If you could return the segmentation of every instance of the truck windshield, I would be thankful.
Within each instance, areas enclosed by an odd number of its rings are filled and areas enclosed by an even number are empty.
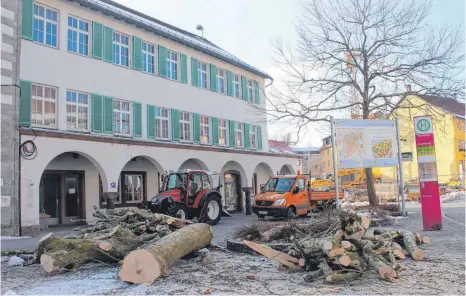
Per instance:
[[[264,188],[264,192],[289,192],[291,189],[295,180],[294,178],[271,178],[266,184]]]
[[[177,188],[181,188],[186,189],[187,179],[187,174],[183,173],[173,173],[175,174],[170,174],[166,182],[165,191]]]

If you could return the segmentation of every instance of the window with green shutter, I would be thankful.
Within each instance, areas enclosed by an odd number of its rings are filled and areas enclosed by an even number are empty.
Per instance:
[[[229,137],[230,147],[235,147],[236,142],[235,139],[235,121],[230,120],[229,123]]]
[[[175,109],[171,109],[172,130],[172,140],[177,141],[181,140],[180,139],[180,126],[179,115],[179,111]]]
[[[262,131],[261,126],[257,126],[257,141],[258,145],[257,143],[258,150],[262,150],[263,149],[262,142]]]
[[[147,104],[147,138],[154,139],[155,139],[156,135],[156,129],[155,110],[156,110],[155,106]]]
[[[244,147],[247,149],[251,148],[250,147],[249,129],[249,124],[245,123],[244,126]]]
[[[226,74],[227,78],[226,76],[227,82],[227,95],[231,96],[233,95],[233,91],[232,84],[233,76],[231,71],[227,71]]]
[[[195,113],[193,113],[193,139],[194,143],[199,143],[200,139],[200,127],[199,114]]]
[[[161,45],[159,45],[158,48],[158,75],[161,77],[167,77],[167,60],[166,55],[167,57],[167,52],[165,47]]]
[[[113,29],[109,27],[105,26],[104,27],[104,41],[103,45],[104,55],[103,60],[106,62],[113,63],[114,50],[113,45]]]
[[[20,108],[19,113],[19,122],[20,126],[30,126],[31,124],[31,105],[32,89],[32,85],[31,81],[20,80],[20,84],[21,92],[19,107]]]
[[[191,58],[191,81],[193,86],[198,86],[198,62],[196,58],[192,57]]]
[[[210,64],[210,88],[212,91],[216,91],[217,88],[216,83],[216,77],[217,69],[215,65],[214,64]]]
[[[246,101],[248,100],[248,93],[247,82],[247,78],[245,76],[241,76],[241,80],[242,94],[242,99]]]
[[[102,126],[103,124],[103,99],[101,95],[96,94],[92,94],[92,108],[91,112],[92,116],[92,132],[101,133],[103,130]]]
[[[103,97],[104,102],[103,111],[103,132],[107,134],[112,134],[113,132],[113,101],[112,97],[104,96],[106,97]]]
[[[100,59],[102,59],[103,55],[103,25],[99,23],[93,21],[92,26],[92,54],[93,58]]]
[[[184,83],[188,83],[187,66],[187,58],[185,54],[180,54],[180,62],[181,78],[181,82]]]
[[[34,3],[33,5],[34,0],[23,0],[22,13],[21,35],[24,39],[32,40],[33,38],[33,9]]]
[[[132,63],[133,69],[141,71],[142,69],[142,42],[141,38],[134,36],[133,35],[133,39],[132,58]]]
[[[213,145],[217,145],[219,144],[218,133],[218,118],[216,117],[212,117],[212,141]]]
[[[142,104],[138,102],[133,102],[133,136],[136,137],[142,137]]]
[[[255,104],[260,104],[260,94],[259,85],[257,81],[254,81],[254,86],[255,100]]]

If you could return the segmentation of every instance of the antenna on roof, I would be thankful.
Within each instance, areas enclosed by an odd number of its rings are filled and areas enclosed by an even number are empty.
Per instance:
[[[204,29],[202,25],[197,25],[196,29],[199,31],[201,31],[201,36],[203,40],[203,33]]]

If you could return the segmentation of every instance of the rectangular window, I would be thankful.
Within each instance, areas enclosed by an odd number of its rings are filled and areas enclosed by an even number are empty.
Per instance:
[[[235,123],[235,133],[236,147],[242,147],[244,146],[243,139],[243,124],[241,123]]]
[[[208,88],[207,81],[208,81],[207,78],[208,77],[207,72],[207,64],[202,62],[197,61],[199,62],[197,63],[198,79],[198,87],[207,89]]]
[[[67,130],[89,131],[89,94],[73,91],[67,91],[67,95],[66,98],[67,102],[66,106],[67,112]]]
[[[155,46],[151,44],[144,42],[142,42],[142,71],[153,74],[155,74]]]
[[[131,113],[130,102],[116,99],[113,99],[113,133],[123,135],[131,135]]]
[[[191,133],[192,121],[192,117],[191,113],[184,112],[180,112],[179,114],[180,122],[180,141],[188,142],[192,142]]]
[[[240,88],[241,90],[240,83],[240,76],[235,74],[233,74],[232,77],[232,95],[235,97],[240,98],[240,93],[241,95]]]
[[[57,114],[56,110],[57,98],[57,89],[53,87],[40,85],[36,84],[32,84],[32,98],[31,102],[32,106],[31,123],[33,125],[47,127],[56,127],[56,118]]]
[[[68,51],[80,54],[81,55],[88,56],[89,38],[89,23],[80,19],[76,18],[77,17],[68,16],[68,34],[67,32],[68,37],[67,44]]]
[[[156,137],[157,139],[168,140],[170,139],[170,111],[169,109],[161,108],[156,108]]]
[[[219,119],[218,122],[218,131],[219,145],[222,146],[227,146],[228,144],[228,121],[223,119]]]
[[[257,126],[253,125],[252,124],[249,128],[249,132],[250,146],[251,149],[256,149],[257,147],[257,139],[256,141],[257,133]]]
[[[121,175],[125,176],[124,177],[124,183],[122,187],[123,193],[122,191],[123,198],[126,203],[136,203],[144,201],[144,179],[142,174],[134,173],[126,173]]]
[[[127,67],[129,66],[129,37],[120,33],[114,31],[113,36],[113,41],[114,57],[113,61],[115,64]]]
[[[174,51],[167,50],[167,78],[173,80],[178,80],[178,57],[178,53],[172,52]]]
[[[57,40],[58,12],[50,8],[36,4],[34,4],[34,10],[33,33],[33,41],[47,45],[57,47]]]
[[[225,93],[225,70],[217,68],[216,79],[216,91],[220,93]]]
[[[247,89],[248,101],[251,102],[253,101],[253,81],[249,80],[247,80]]]
[[[200,143],[209,143],[211,142],[210,131],[210,118],[207,116],[200,116]]]

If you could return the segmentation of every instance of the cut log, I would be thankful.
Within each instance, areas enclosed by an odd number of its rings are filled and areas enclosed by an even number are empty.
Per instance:
[[[425,235],[426,236],[422,236],[421,241],[422,244],[430,244],[431,242],[430,238],[429,237]]]
[[[342,241],[345,234],[346,233],[342,230],[340,229],[338,230],[337,230],[334,236],[334,241],[338,243]]]
[[[361,224],[364,229],[368,229],[370,225],[370,218],[367,216],[362,216],[361,219]]]
[[[405,255],[403,251],[399,249],[392,249],[392,252],[391,252],[395,257],[395,258],[403,260],[404,258],[405,260]]]
[[[339,264],[346,267],[350,265],[351,264],[351,260],[349,256],[345,253],[337,256],[336,257],[335,261]]]
[[[187,226],[162,238],[152,245],[149,245],[144,249],[135,250],[131,252],[124,258],[122,267],[119,276],[122,281],[133,283],[152,283],[161,276],[166,276],[170,267],[182,257],[194,251],[205,247],[211,243],[213,235],[210,225],[202,223]]]
[[[350,242],[348,241],[341,241],[341,244],[343,248],[347,251],[357,251],[356,247]]]
[[[399,244],[396,242],[392,242],[390,246],[395,249],[397,249],[403,251],[403,249],[400,244]]]
[[[346,254],[350,259],[350,263],[348,266],[353,268],[361,272],[362,272],[366,269],[366,265],[367,265],[363,258],[362,258],[355,252],[347,252]]]
[[[346,282],[350,281],[355,280],[361,277],[361,274],[358,272],[349,272],[345,271],[345,272],[338,271],[334,271],[334,272],[328,275],[325,279],[326,282],[333,283]]]
[[[423,260],[424,258],[424,251],[417,246],[415,235],[413,232],[407,231],[403,231],[402,233],[404,246],[410,255],[414,260]]]
[[[311,282],[318,278],[323,277],[321,276],[326,276],[332,273],[332,270],[328,264],[326,259],[322,258],[319,263],[318,265],[318,269],[314,271],[308,272],[304,277],[304,281],[309,282]]]
[[[281,237],[286,229],[283,225],[279,225],[281,226],[274,227],[268,230],[261,234],[261,240],[265,242],[269,242],[276,239]]]
[[[377,271],[379,275],[382,279],[385,279],[390,281],[394,281],[396,280],[398,276],[395,270],[385,264],[374,251],[373,248],[373,244],[369,241],[367,241],[366,244],[363,249],[363,255],[370,267]]]
[[[271,260],[275,261],[285,266],[289,267],[293,269],[301,269],[299,265],[299,259],[290,256],[286,254],[273,249],[271,247],[252,242],[243,239],[243,243],[255,251],[263,255]]]

